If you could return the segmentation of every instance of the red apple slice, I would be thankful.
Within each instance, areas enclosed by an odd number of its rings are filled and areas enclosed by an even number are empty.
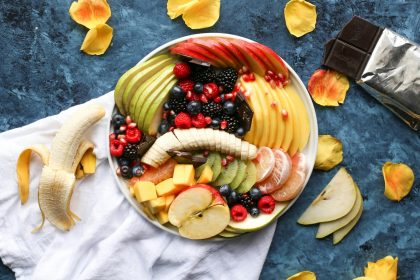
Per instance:
[[[264,63],[266,70],[269,70],[273,72],[273,73],[277,73],[278,72],[277,70],[278,68],[271,60],[266,54],[267,53],[263,52],[260,48],[258,48],[256,44],[252,43],[246,42],[245,47],[246,47],[248,51],[252,52],[256,56]]]
[[[257,180],[256,182],[258,183],[266,179],[272,172],[274,168],[275,164],[275,157],[273,152],[270,148],[266,147],[262,147],[258,150],[257,154],[256,159],[253,161],[256,167],[257,171]]]
[[[287,181],[292,171],[292,162],[289,155],[281,149],[275,149],[273,151],[275,159],[275,165],[273,170],[271,174],[267,178],[267,179],[257,184],[260,190],[264,193],[270,193],[274,192],[280,188],[281,188],[283,184]]]
[[[248,43],[242,40],[234,39],[230,40],[231,44],[235,46],[238,51],[242,53],[242,54],[246,59],[251,67],[251,70],[256,73],[264,77],[266,70],[264,63],[252,52],[248,51],[244,44]]]
[[[248,61],[244,55],[239,51],[236,48],[230,41],[230,40],[223,38],[218,38],[214,39],[216,40],[223,46],[240,62],[241,66],[245,66],[249,68],[250,68],[250,65]]]
[[[226,67],[226,65],[224,61],[220,59],[215,55],[211,52],[197,44],[188,42],[183,42],[178,44],[179,47],[184,48],[189,50],[200,54],[206,57],[208,61],[213,62],[213,64],[219,67]]]
[[[175,46],[170,48],[171,55],[172,54],[179,55],[195,59],[203,61],[211,64],[216,66],[213,61],[209,61],[209,59],[203,55],[182,47],[178,47],[178,45]]]
[[[285,76],[286,80],[289,78],[289,73],[287,68],[284,62],[279,56],[277,53],[276,53],[270,48],[266,46],[256,42],[253,42],[252,44],[263,51],[266,55],[276,67],[276,74],[280,73]]]
[[[288,201],[296,197],[300,192],[304,184],[306,177],[307,169],[307,165],[305,156],[301,153],[296,153],[292,159],[292,172],[289,179],[286,182],[280,189],[275,192],[271,194],[274,199],[281,202],[284,201]]]
[[[205,49],[210,52],[216,56],[228,66],[236,68],[238,68],[239,64],[235,61],[233,57],[223,46],[209,38],[202,39],[200,38],[193,38],[188,40],[188,42],[195,44]]]

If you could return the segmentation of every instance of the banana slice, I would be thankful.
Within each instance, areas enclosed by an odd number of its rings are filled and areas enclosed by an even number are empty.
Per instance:
[[[237,157],[241,158],[241,150],[242,140],[238,138],[236,138],[235,141],[235,157]]]
[[[236,148],[235,143],[236,137],[232,134],[230,134],[229,137],[229,149],[228,153],[229,155],[233,155],[235,154],[235,150]]]
[[[249,144],[246,142],[242,142],[241,149],[241,160],[245,160],[247,157],[248,152],[248,148]]]

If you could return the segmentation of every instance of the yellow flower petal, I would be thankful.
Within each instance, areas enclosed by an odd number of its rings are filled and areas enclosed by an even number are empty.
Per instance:
[[[193,5],[197,4],[200,0],[168,0],[167,5],[167,12],[168,16],[172,19],[174,19],[183,14],[187,9]]]
[[[90,55],[101,55],[106,51],[109,46],[113,36],[113,29],[109,25],[105,24],[99,24],[94,28],[88,31],[84,40],[81,47],[81,50]]]
[[[285,5],[284,12],[285,20],[287,28],[291,34],[297,37],[300,37],[314,30],[315,28],[317,16],[316,11],[316,6],[310,3],[303,0],[291,0]]]
[[[310,79],[308,83],[308,89],[314,101],[318,104],[322,106],[338,106],[344,102],[346,95],[350,85],[347,77],[335,71],[331,70],[317,69],[313,74]]]
[[[183,15],[183,19],[185,23],[189,28],[194,29],[200,29],[210,27],[214,25],[218,21],[220,13],[220,0],[200,0],[195,4],[190,6],[184,11]]]
[[[385,184],[385,190],[384,194],[389,200],[399,201],[403,198],[408,195],[412,188],[414,181],[414,174],[412,169],[407,165],[403,163],[399,163],[397,164],[389,162],[386,162],[382,168]]]
[[[337,139],[330,135],[320,135],[318,139],[318,146],[316,158],[315,163],[315,167],[313,168],[320,170],[327,171],[333,168],[343,161],[343,149],[341,141]]]
[[[386,256],[386,257],[375,262],[368,262],[367,268],[366,266],[364,272],[364,273],[366,277],[370,277],[376,280],[396,280],[397,278],[397,274],[398,258],[394,258],[390,256]]]
[[[105,24],[110,17],[111,13],[110,7],[106,0],[80,0],[77,2],[73,2],[70,7],[69,12],[72,19],[78,23],[90,29],[95,28],[99,24]]]
[[[310,271],[302,271],[287,278],[287,280],[316,280],[316,274]]]

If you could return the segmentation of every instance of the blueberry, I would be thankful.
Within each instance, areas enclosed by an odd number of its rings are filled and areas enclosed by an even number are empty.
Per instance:
[[[222,104],[224,101],[225,103],[225,98],[224,94],[221,94],[220,96]]]
[[[120,168],[124,166],[128,166],[130,165],[130,161],[128,159],[121,157],[117,159],[118,164],[120,167]]]
[[[225,113],[229,115],[230,115],[234,114],[236,110],[234,109],[236,109],[234,103],[230,101],[226,101],[225,103],[224,101],[223,108]]]
[[[194,92],[198,93],[202,93],[204,88],[204,87],[202,83],[196,83],[194,86]]]
[[[249,212],[251,216],[256,217],[260,214],[260,212],[258,208],[254,207],[250,209]]]
[[[128,166],[123,166],[120,168],[121,174],[121,176],[125,179],[131,179],[133,176],[132,169]]]
[[[220,120],[216,118],[214,119],[212,119],[211,126],[211,127],[215,129],[219,129],[220,125]]]
[[[169,103],[167,102],[165,102],[163,106],[163,108],[165,111],[169,111],[171,109]]]
[[[238,202],[239,198],[239,194],[235,191],[233,190],[227,198],[227,200],[228,204],[232,206],[233,205]]]
[[[124,116],[123,116],[119,114],[115,114],[112,119],[112,122],[114,126],[120,127],[120,126],[125,124],[125,120]]]
[[[239,138],[244,136],[245,134],[245,129],[243,127],[239,127],[239,129],[238,127],[235,133],[236,136],[239,137]]]
[[[143,175],[145,171],[143,167],[144,166],[138,165],[137,165],[133,167],[132,170],[132,174],[137,177],[139,177]]]
[[[220,185],[219,191],[222,196],[227,197],[229,196],[232,190],[231,189],[229,186],[230,185],[222,185],[221,187]]]
[[[201,111],[201,103],[197,101],[192,101],[187,104],[187,111],[192,115],[196,115],[200,113]]]
[[[252,200],[256,202],[257,201],[262,197],[262,194],[259,188],[253,187],[252,187],[249,192],[249,195]]]
[[[177,85],[175,86],[171,89],[171,94],[173,98],[180,99],[184,97],[185,96],[185,92],[183,90],[180,86]]]
[[[169,121],[163,120],[159,126],[158,130],[159,134],[163,134],[167,132],[168,131],[170,126],[168,122]]]

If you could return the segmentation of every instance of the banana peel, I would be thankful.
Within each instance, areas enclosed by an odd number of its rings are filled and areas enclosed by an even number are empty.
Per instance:
[[[30,160],[32,153],[37,154],[41,159],[44,165],[41,175],[38,192],[38,202],[41,210],[42,222],[32,232],[36,232],[42,229],[45,219],[58,228],[62,230],[68,230],[72,228],[76,222],[81,220],[75,213],[70,210],[70,202],[76,181],[76,179],[81,179],[87,174],[93,174],[96,169],[96,157],[93,152],[94,146],[91,142],[82,138],[85,131],[102,118],[105,114],[105,108],[100,105],[94,104],[75,113],[73,117],[63,124],[54,138],[50,150],[44,145],[39,144],[30,146],[22,151],[17,161],[17,177],[20,200],[23,205],[28,199],[29,194],[30,172]]]

